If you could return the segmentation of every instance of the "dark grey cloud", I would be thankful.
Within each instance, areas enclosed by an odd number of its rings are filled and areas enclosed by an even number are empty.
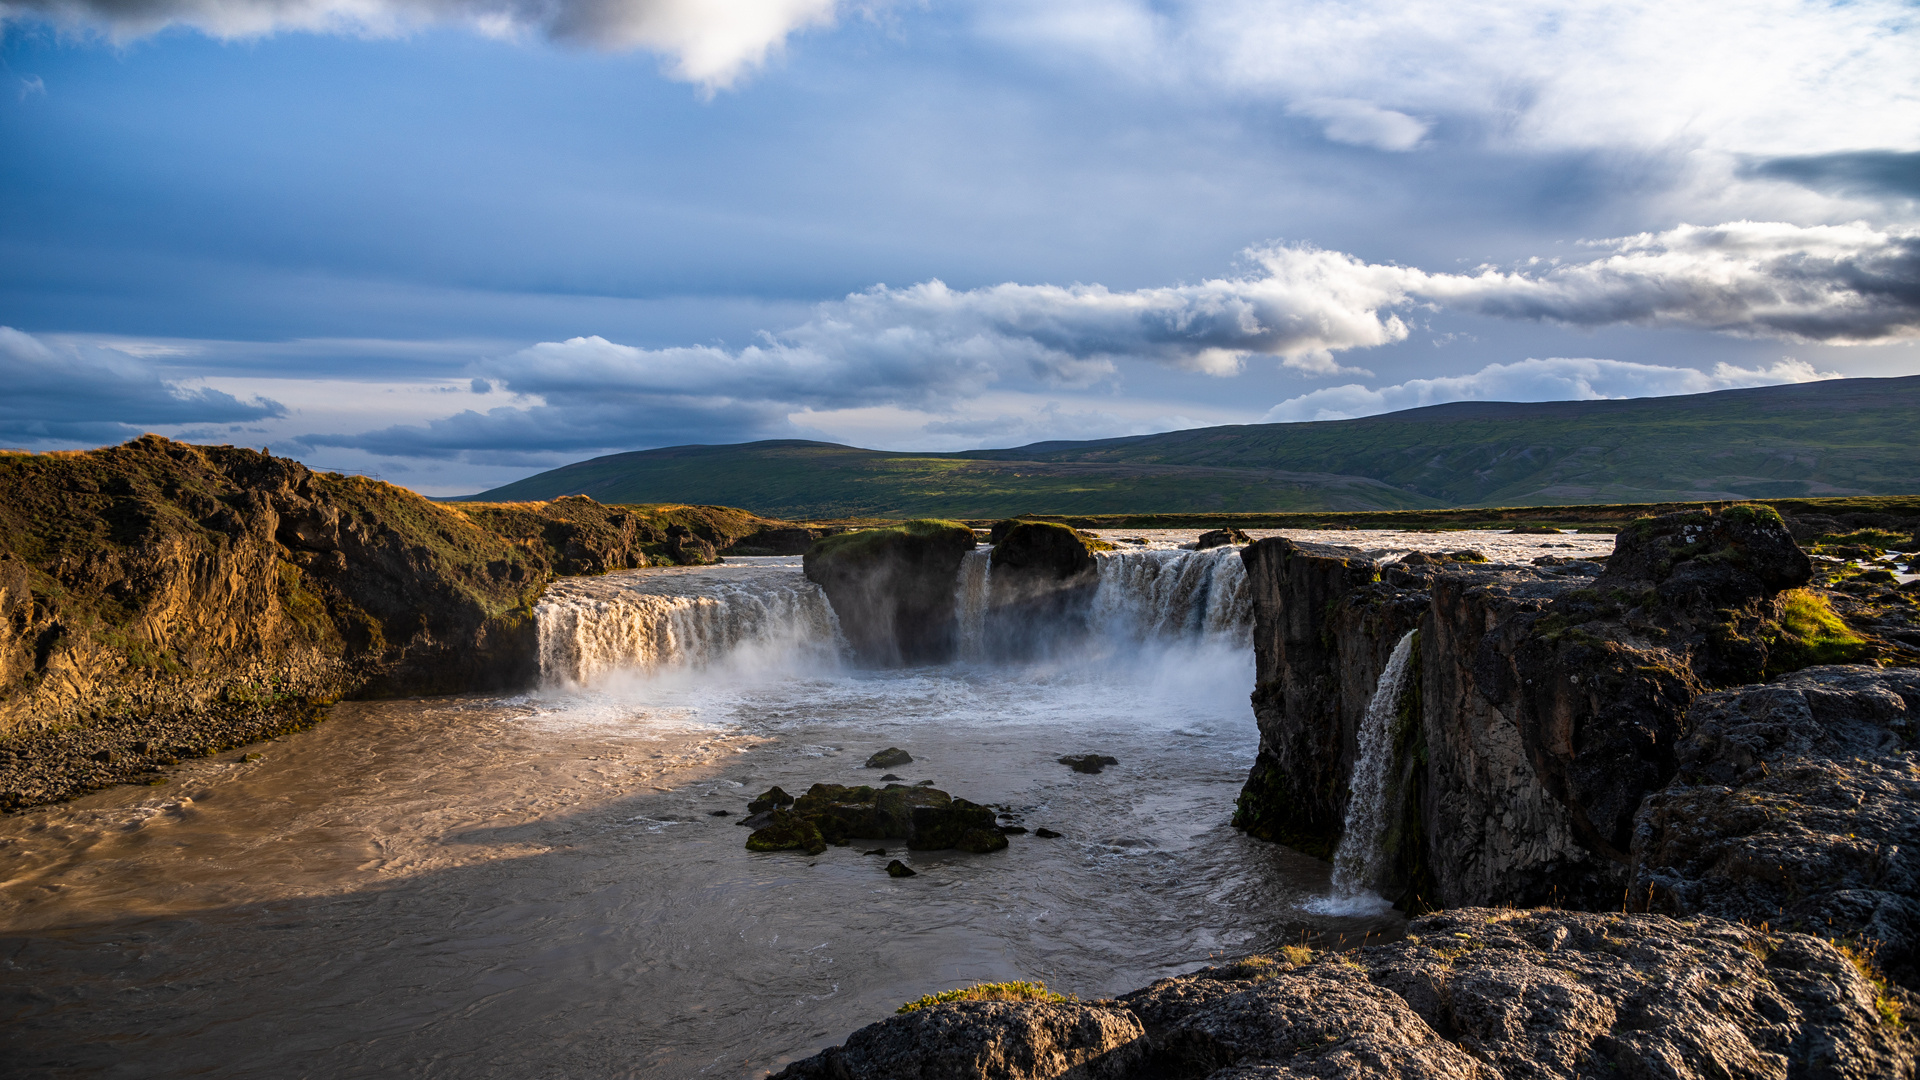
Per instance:
[[[1920,200],[1920,153],[1876,150],[1775,158],[1751,164],[1743,170],[1745,175],[1790,181],[1817,191],[1842,195],[1889,196]]]
[[[236,424],[284,416],[287,410],[279,403],[264,399],[242,400],[216,389],[183,387],[162,378],[148,361],[129,354],[95,346],[49,343],[15,329],[0,327],[0,439],[28,444],[108,443],[136,435],[150,428],[192,424]]]

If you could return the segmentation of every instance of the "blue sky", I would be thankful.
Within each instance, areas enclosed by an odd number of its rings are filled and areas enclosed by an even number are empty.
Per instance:
[[[1905,3],[1313,3],[1284,0],[846,3],[800,0],[0,0],[0,381],[0,446],[93,446],[143,432],[253,445],[441,494],[470,492],[596,453],[680,443],[805,436],[896,449],[958,449],[1209,424],[1335,418],[1466,397],[1531,399],[1676,393],[1830,376],[1920,373],[1920,11]]]

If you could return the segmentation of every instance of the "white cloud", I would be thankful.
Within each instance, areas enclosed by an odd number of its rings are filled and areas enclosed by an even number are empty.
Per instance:
[[[1383,108],[1366,101],[1336,98],[1321,98],[1294,102],[1289,109],[1290,113],[1323,121],[1324,136],[1332,141],[1396,152],[1412,150],[1418,146],[1428,131],[1426,123],[1400,112]]]
[[[1599,242],[1609,253],[1595,260],[1528,271],[1485,270],[1473,276],[1407,272],[1402,285],[1410,293],[1457,309],[1510,318],[1537,319],[1581,326],[1628,324],[1701,328],[1740,335],[1858,345],[1908,339],[1920,334],[1920,232],[1873,228],[1865,224],[1805,227],[1779,223],[1738,222],[1709,227],[1682,226],[1668,231]]]
[[[1606,359],[1552,358],[1488,365],[1470,374],[1413,380],[1372,390],[1358,383],[1321,389],[1279,403],[1262,416],[1263,423],[1340,420],[1456,401],[1475,400],[1527,402],[1665,396],[1753,386],[1806,382],[1841,377],[1837,372],[1819,372],[1807,363],[1787,357],[1766,368],[1744,369],[1721,362],[1709,373],[1690,368],[1643,364]]]
[[[253,38],[287,30],[389,37],[435,23],[463,24],[494,37],[534,36],[608,50],[646,49],[668,58],[673,76],[712,89],[728,87],[798,31],[832,22],[839,0],[0,0],[0,23],[35,18],[76,30],[101,30],[117,41],[138,38],[174,25],[187,26],[222,39]]]
[[[1916,8],[1898,0],[1620,0],[1603,4],[1556,0],[1076,0],[1061,4],[987,0],[981,7],[985,33],[1049,59],[1065,50],[1096,58],[1132,78],[1298,104],[1330,98],[1416,116],[1456,120],[1457,135],[1503,145],[1542,148],[1694,147],[1748,154],[1801,154],[1875,147],[1920,148],[1920,52],[1914,45]]]
[[[1247,273],[1188,284],[1119,292],[1099,285],[1001,285],[957,291],[936,280],[899,289],[881,286],[818,306],[809,320],[747,347],[640,348],[594,336],[542,343],[477,364],[468,375],[516,396],[512,404],[374,432],[306,436],[308,443],[401,455],[446,456],[534,447],[572,450],[778,436],[824,427],[818,415],[877,409],[927,412],[930,423],[979,422],[980,413],[956,408],[997,388],[1028,384],[1042,392],[1112,386],[1131,362],[1219,377],[1237,375],[1250,358],[1269,357],[1305,375],[1368,374],[1335,361],[1334,353],[1397,342],[1409,334],[1397,310],[1431,303],[1491,316],[1594,326],[1619,324],[1699,328],[1744,335],[1846,344],[1920,337],[1920,234],[1880,231],[1861,225],[1814,227],[1742,222],[1606,241],[1589,262],[1436,275],[1304,246],[1250,248]],[[1449,379],[1419,380],[1375,391],[1356,385],[1318,391],[1276,407],[1287,418],[1350,415],[1490,394],[1529,399],[1679,393],[1816,376],[1806,365],[1789,361],[1758,372],[1724,367],[1711,373],[1606,360],[1531,360]],[[1039,433],[1042,419],[1006,421],[997,431]]]

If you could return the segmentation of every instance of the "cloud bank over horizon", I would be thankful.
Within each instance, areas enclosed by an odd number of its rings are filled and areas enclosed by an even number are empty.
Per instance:
[[[243,400],[217,389],[189,387],[164,379],[139,357],[105,347],[50,343],[11,328],[0,325],[0,384],[7,388],[0,396],[0,438],[30,443],[61,442],[115,442],[141,434],[150,427],[190,424],[233,424],[286,416],[285,406],[268,399]]]
[[[308,445],[355,448],[382,455],[449,458],[528,446],[579,452],[617,447],[641,430],[653,444],[799,436],[795,415],[882,408],[949,415],[997,387],[1021,384],[1040,390],[1118,387],[1135,364],[1202,376],[1230,378],[1261,357],[1311,376],[1369,373],[1334,356],[1405,340],[1415,310],[1439,305],[1493,317],[1590,327],[1612,325],[1680,326],[1742,336],[1835,345],[1920,339],[1920,236],[1859,226],[1807,227],[1741,222],[1603,241],[1591,261],[1438,275],[1299,245],[1250,248],[1247,273],[1190,284],[1119,292],[1099,285],[1000,285],[957,291],[936,280],[904,288],[878,287],[818,306],[810,320],[741,349],[706,346],[646,349],[591,336],[538,344],[475,365],[476,389],[498,387],[520,398],[513,404],[369,432],[305,434]],[[1536,400],[1660,395],[1835,377],[1794,359],[1752,369],[1721,363],[1711,370],[1614,360],[1550,358],[1486,366],[1470,374],[1417,379],[1374,389],[1355,383],[1316,390],[1274,406],[1266,421],[1336,419],[1460,399]],[[952,431],[967,431],[967,420],[932,420]]]

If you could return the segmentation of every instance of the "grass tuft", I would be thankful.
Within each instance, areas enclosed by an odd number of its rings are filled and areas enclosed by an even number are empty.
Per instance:
[[[1049,991],[1043,983],[1023,981],[981,983],[928,995],[902,1005],[896,1010],[896,1014],[905,1014],[944,1003],[968,1001],[1024,1001],[1057,1002],[1077,1001],[1075,997]]]

